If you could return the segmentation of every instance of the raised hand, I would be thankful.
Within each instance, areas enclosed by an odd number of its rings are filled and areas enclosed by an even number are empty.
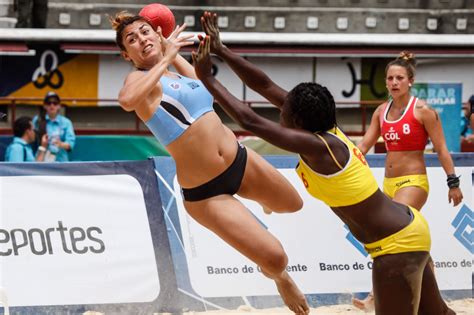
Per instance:
[[[211,41],[210,36],[206,36],[203,38],[201,38],[198,49],[197,54],[194,50],[192,53],[192,57],[196,74],[201,81],[210,76],[212,77],[212,73],[211,71],[212,67],[212,63],[210,57],[210,43]]]
[[[211,37],[210,47],[210,51],[213,53],[218,54],[219,52],[224,46],[220,38],[220,33],[217,22],[217,14],[209,12],[210,11],[205,11],[203,15],[200,20],[202,27],[206,34]]]
[[[190,40],[194,35],[190,34],[184,36],[180,36],[180,35],[186,27],[186,23],[180,26],[178,25],[168,38],[165,38],[162,33],[161,27],[158,27],[157,32],[160,38],[161,43],[162,47],[162,52],[165,57],[169,57],[173,60],[177,55],[181,47],[192,45],[195,43]]]

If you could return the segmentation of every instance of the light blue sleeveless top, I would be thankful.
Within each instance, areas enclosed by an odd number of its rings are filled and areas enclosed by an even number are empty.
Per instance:
[[[163,89],[163,95],[159,106],[151,118],[145,123],[150,130],[162,145],[166,146],[175,140],[195,121],[205,113],[213,110],[213,98],[201,81],[182,76],[175,79],[163,76],[160,79]]]

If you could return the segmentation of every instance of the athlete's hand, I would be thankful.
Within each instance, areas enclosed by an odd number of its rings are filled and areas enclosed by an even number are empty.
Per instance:
[[[186,23],[180,26],[178,25],[168,38],[165,38],[162,33],[161,27],[158,27],[157,32],[160,38],[161,43],[162,47],[162,52],[164,57],[170,58],[170,60],[174,60],[176,57],[180,49],[185,46],[193,45],[195,43],[190,40],[194,35],[190,34],[181,36],[180,35],[186,27]]]
[[[210,45],[210,51],[215,54],[219,54],[220,50],[225,47],[222,42],[220,38],[220,32],[218,27],[217,18],[217,14],[209,12],[210,11],[205,11],[203,15],[200,19],[202,27],[206,34],[210,36],[211,40]],[[202,35],[198,35],[199,39],[202,40]]]
[[[458,187],[454,188],[450,188],[448,194],[448,199],[450,204],[451,202],[452,200],[453,202],[453,206],[456,206],[462,202],[463,196],[461,189]]]
[[[212,73],[211,71],[212,67],[212,63],[210,57],[210,43],[211,39],[208,35],[200,40],[199,46],[197,52],[193,51],[192,53],[192,57],[196,74],[200,80],[204,81],[203,80],[208,77],[212,77]]]

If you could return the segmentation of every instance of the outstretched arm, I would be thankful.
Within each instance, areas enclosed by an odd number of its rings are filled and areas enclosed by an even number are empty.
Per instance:
[[[196,73],[199,78],[214,97],[218,104],[225,110],[228,115],[242,127],[269,142],[285,150],[302,154],[314,154],[314,146],[316,137],[309,132],[297,129],[286,128],[277,123],[262,117],[255,113],[250,107],[239,100],[228,91],[211,73],[212,63],[210,59],[210,40],[208,35],[200,41],[198,52],[192,53]]]
[[[220,37],[219,29],[217,25],[217,14],[208,12],[206,11],[201,18],[201,22],[203,29],[211,39],[211,45],[210,50],[224,60],[246,85],[264,97],[270,102],[278,107],[281,107],[288,93],[273,81],[261,70],[249,61],[234,53],[221,42]]]

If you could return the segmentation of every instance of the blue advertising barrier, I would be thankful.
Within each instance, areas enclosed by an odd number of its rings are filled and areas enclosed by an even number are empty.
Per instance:
[[[445,83],[429,82],[427,83],[415,83],[412,89],[412,93],[419,98],[425,100],[429,106],[433,107],[438,113],[441,119],[442,125],[447,147],[450,152],[459,152],[461,144],[459,140],[461,127],[460,119],[462,104],[462,83]]]

